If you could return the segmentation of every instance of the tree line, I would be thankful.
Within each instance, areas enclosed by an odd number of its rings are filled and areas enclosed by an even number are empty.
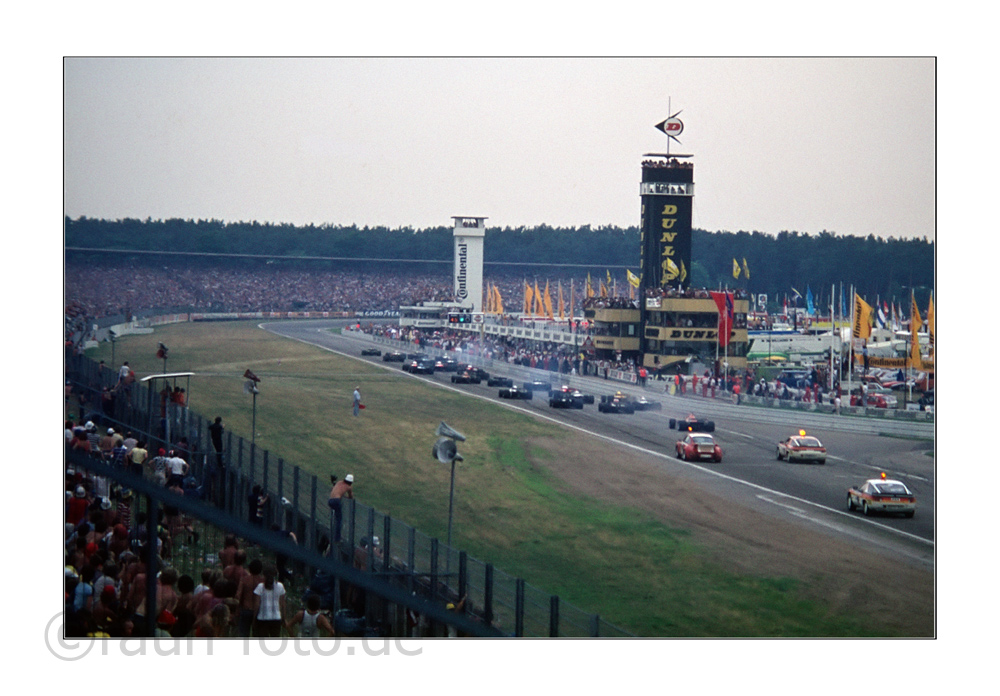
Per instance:
[[[373,258],[406,261],[408,270],[447,273],[453,252],[452,227],[409,228],[246,222],[226,222],[218,220],[140,219],[109,220],[66,217],[64,234],[67,261],[119,260],[123,263],[162,263],[164,258],[147,252],[183,253],[187,264],[226,266],[264,263],[300,267],[323,266],[377,271],[383,261],[356,261]],[[925,307],[935,279],[935,243],[928,240],[846,236],[824,231],[814,235],[789,230],[778,233],[711,231],[695,229],[692,234],[691,285],[703,287],[738,287],[768,295],[772,304],[794,296],[793,288],[804,296],[811,289],[818,307],[828,306],[832,286],[839,304],[840,286],[854,286],[865,299],[907,301],[912,289],[920,307]],[[494,271],[544,279],[548,265],[561,275],[607,272],[624,280],[624,268],[639,272],[639,227],[556,227],[544,226],[487,228],[484,249],[487,274]],[[738,279],[733,276],[733,260],[742,267]],[[76,249],[109,249],[115,252],[89,252]],[[742,270],[745,258],[749,276]]]

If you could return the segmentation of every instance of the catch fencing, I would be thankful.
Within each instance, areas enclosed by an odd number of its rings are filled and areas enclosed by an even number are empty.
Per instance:
[[[349,559],[357,548],[371,549],[373,537],[378,537],[382,557],[394,561],[379,571],[413,592],[453,603],[466,596],[466,609],[503,635],[518,637],[629,637],[633,635],[597,615],[587,612],[436,539],[357,500],[343,500],[343,524],[340,544],[335,543],[335,518],[327,503],[328,483],[230,431],[225,432],[221,454],[212,446],[209,428],[212,421],[189,409],[162,402],[156,386],[177,386],[169,381],[136,382],[117,389],[113,408],[101,409],[102,388],[115,388],[118,374],[81,355],[67,357],[67,377],[77,390],[88,394],[88,405],[80,414],[80,422],[92,421],[102,427],[115,426],[145,440],[151,457],[160,449],[181,449],[192,468],[191,477],[200,484],[196,494],[236,519],[249,521],[251,496],[255,485],[270,499],[264,510],[263,527],[275,525],[296,535],[300,546],[321,553],[334,545]],[[316,569],[304,564],[299,571],[311,578]]]

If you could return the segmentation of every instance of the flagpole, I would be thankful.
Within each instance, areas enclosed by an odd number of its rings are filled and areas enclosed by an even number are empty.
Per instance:
[[[832,324],[831,339],[830,368],[830,382],[829,387],[832,392],[833,388],[834,351],[836,343],[836,334],[835,297],[836,284],[834,283],[831,289],[831,320]]]
[[[852,301],[851,306],[851,339],[849,351],[848,387],[848,403],[850,403],[850,396],[852,385],[853,364],[854,354],[853,333],[856,320],[855,314],[856,310],[857,298],[854,286],[852,283],[851,288]]]

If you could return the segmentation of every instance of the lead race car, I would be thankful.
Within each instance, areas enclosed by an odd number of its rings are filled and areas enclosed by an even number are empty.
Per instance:
[[[381,350],[377,348],[366,348],[361,351],[361,356],[381,356],[382,354]]]
[[[681,431],[696,432],[708,432],[710,433],[715,431],[715,422],[694,416],[693,414],[689,414],[685,419],[679,419],[669,418],[668,425],[671,430],[676,429]]]

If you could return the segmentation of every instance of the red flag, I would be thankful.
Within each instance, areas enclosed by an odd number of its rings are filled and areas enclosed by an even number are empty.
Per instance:
[[[719,337],[719,346],[723,348],[727,347],[729,342],[730,334],[732,330],[734,315],[733,297],[731,293],[727,293],[711,291],[710,294],[716,304],[719,314],[719,321],[718,325]]]

